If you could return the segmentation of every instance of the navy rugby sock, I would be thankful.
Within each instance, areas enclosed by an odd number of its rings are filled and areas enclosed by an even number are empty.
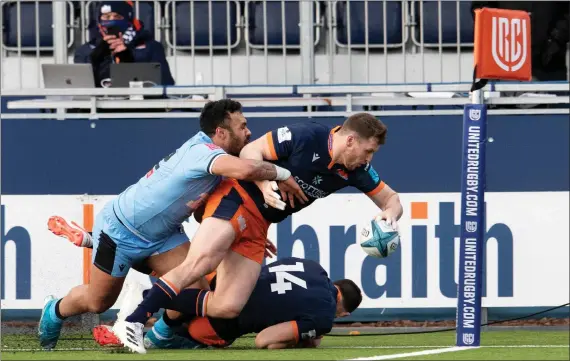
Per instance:
[[[140,323],[145,324],[148,319],[156,312],[163,308],[168,308],[169,302],[177,296],[177,292],[164,279],[160,278],[156,282],[146,295],[135,311],[125,319],[127,322]]]
[[[168,308],[183,313],[187,317],[193,318],[196,317],[205,317],[207,312],[207,302],[210,291],[201,289],[184,289],[180,294],[171,301]]]

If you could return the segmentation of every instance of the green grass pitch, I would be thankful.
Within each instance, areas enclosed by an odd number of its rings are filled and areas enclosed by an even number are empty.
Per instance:
[[[418,360],[569,360],[569,331],[523,331],[499,330],[482,333],[482,348],[455,351],[449,349],[454,346],[454,332],[384,336],[325,336],[319,349],[258,350],[254,348],[253,337],[246,337],[239,340],[231,347],[226,349],[186,350],[151,350],[145,355],[131,354],[121,349],[112,349],[99,347],[88,334],[76,335],[67,334],[59,343],[56,351],[40,351],[37,339],[30,335],[3,335],[1,342],[2,348],[1,359],[6,360],[184,360],[192,359],[205,360],[257,360],[342,360],[360,358],[383,360],[392,358]],[[425,354],[433,349],[436,354]]]

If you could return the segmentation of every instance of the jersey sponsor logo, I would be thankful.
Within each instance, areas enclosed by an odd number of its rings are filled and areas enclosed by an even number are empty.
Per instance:
[[[318,175],[314,177],[312,183],[315,185],[319,185],[322,181],[322,177],[319,175]]]
[[[289,141],[292,139],[292,135],[288,127],[282,127],[277,130],[278,142],[281,143],[285,141]]]
[[[214,144],[210,143],[204,143],[208,148],[212,150],[221,149],[220,147]]]
[[[312,162],[314,162],[319,159],[320,159],[320,156],[316,153],[314,153],[312,160]]]
[[[329,193],[326,192],[321,190],[310,184],[305,182],[297,176],[295,176],[296,181],[307,196],[317,199],[320,198],[325,198]]]

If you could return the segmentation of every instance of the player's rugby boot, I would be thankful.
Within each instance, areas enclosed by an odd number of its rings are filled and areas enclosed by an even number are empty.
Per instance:
[[[44,349],[49,350],[55,348],[59,338],[63,322],[63,321],[56,316],[55,311],[55,307],[58,300],[52,296],[48,296],[44,301],[44,306],[38,328],[38,333],[40,344]]]
[[[99,325],[94,328],[92,332],[95,340],[99,345],[107,347],[108,346],[123,346],[122,344],[115,334],[113,334],[111,326],[103,325]]]
[[[51,216],[48,221],[48,229],[53,233],[58,236],[63,237],[67,239],[75,245],[79,247],[92,247],[93,243],[91,235],[85,230],[74,222],[72,221],[70,226],[65,220],[65,219],[59,216]]]
[[[122,320],[118,320],[113,327],[113,332],[119,339],[122,344],[133,352],[141,354],[146,354],[146,350],[143,343],[143,335],[144,325],[141,323],[137,323],[129,322]]]

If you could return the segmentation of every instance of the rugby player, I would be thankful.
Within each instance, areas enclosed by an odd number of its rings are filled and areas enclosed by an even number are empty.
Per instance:
[[[142,329],[149,316],[162,308],[194,313],[193,315],[229,319],[238,317],[252,292],[260,272],[269,224],[279,222],[317,200],[348,186],[354,186],[366,194],[382,211],[380,216],[395,228],[403,212],[398,194],[381,180],[378,174],[370,164],[373,155],[385,141],[387,129],[383,123],[370,114],[360,113],[351,116],[341,125],[333,128],[312,122],[308,122],[281,128],[270,132],[243,148],[240,157],[244,158],[270,161],[291,171],[309,201],[299,204],[288,196],[283,196],[290,201],[284,210],[273,208],[275,198],[267,196],[273,188],[271,182],[249,182],[225,179],[206,202],[202,222],[192,241],[192,250],[181,264],[161,277],[147,294],[137,309],[123,321],[116,322],[113,329],[123,344],[134,352],[145,353]],[[213,270],[217,271],[217,291],[208,291],[204,289],[182,289],[192,284]]]
[[[262,267],[259,278],[250,297],[239,316],[233,319],[202,317],[193,318],[188,324],[187,331],[189,337],[194,343],[177,342],[176,344],[166,341],[181,337],[174,334],[174,328],[183,322],[180,320],[173,320],[165,316],[155,323],[153,327],[144,337],[144,343],[147,348],[197,348],[201,346],[226,347],[232,344],[237,338],[250,333],[257,333],[255,344],[257,348],[277,349],[291,347],[318,347],[322,336],[330,332],[335,318],[347,316],[357,308],[362,300],[361,290],[353,281],[345,279],[332,282],[321,265],[314,261],[290,257]],[[121,344],[106,327],[100,327],[95,334],[96,341],[102,345]],[[210,283],[210,289],[215,290],[216,277]]]
[[[56,347],[64,318],[89,312],[102,313],[108,309],[117,301],[129,268],[143,260],[159,277],[182,262],[187,256],[190,244],[182,226],[183,221],[205,202],[209,195],[220,183],[223,177],[246,180],[281,180],[281,186],[296,194],[301,201],[306,198],[289,171],[279,166],[266,162],[236,157],[248,142],[251,134],[241,110],[241,104],[228,98],[206,104],[200,115],[200,132],[185,142],[182,146],[159,162],[135,184],[129,187],[117,197],[107,203],[97,215],[93,229],[93,256],[89,284],[73,288],[68,295],[58,300],[51,296],[46,298],[38,329],[40,345],[48,350]],[[284,203],[279,200],[278,207],[285,207]],[[272,189],[270,198],[277,194]],[[105,171],[98,176],[106,176]]]

